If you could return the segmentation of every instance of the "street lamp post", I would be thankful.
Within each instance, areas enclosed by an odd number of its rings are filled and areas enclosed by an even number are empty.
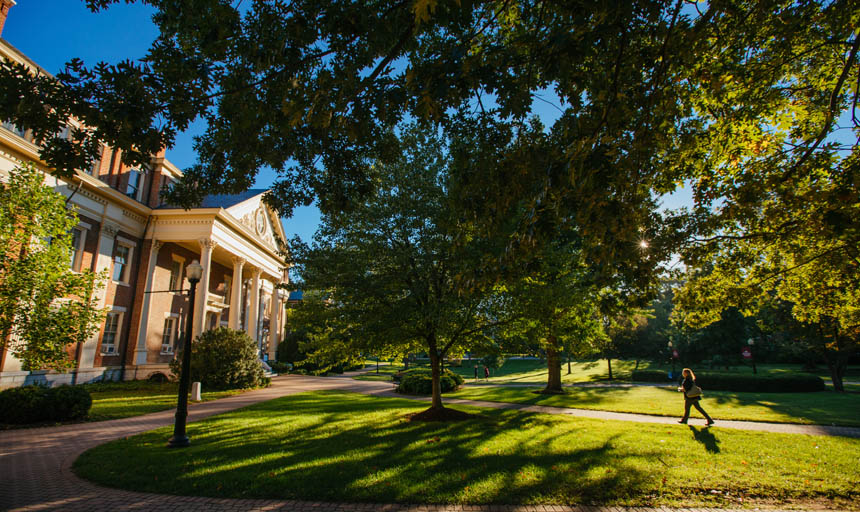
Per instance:
[[[673,350],[673,342],[669,340],[668,345],[668,346],[670,354],[670,358],[672,363],[672,378],[674,378],[675,374],[675,358]]]
[[[753,348],[754,342],[753,338],[749,338],[747,341],[748,347],[749,345],[750,358],[752,365],[754,375],[755,374],[757,374],[757,370],[755,362]]]
[[[190,445],[190,440],[186,434],[186,428],[188,393],[190,377],[190,365],[192,336],[196,290],[196,286],[202,275],[203,268],[196,259],[187,266],[186,272],[190,284],[189,297],[189,309],[186,324],[186,337],[184,347],[178,395],[178,400],[175,421],[174,432],[168,443],[168,447],[175,448],[186,447]]]

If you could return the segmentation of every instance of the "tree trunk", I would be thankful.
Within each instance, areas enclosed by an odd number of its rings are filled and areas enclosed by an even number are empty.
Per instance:
[[[835,391],[841,393],[845,391],[843,381],[846,365],[838,355],[834,358],[828,356],[826,359],[827,364],[830,371],[832,383]]]
[[[607,357],[608,373],[608,378],[611,382],[613,379],[611,362],[611,357]]]
[[[548,344],[546,350],[547,356],[548,378],[546,387],[541,393],[563,393],[561,382],[561,361],[555,345],[555,337],[553,336],[548,339]]]
[[[432,387],[432,392],[431,409],[442,409],[443,407],[441,396],[441,380],[440,378],[441,374],[440,365],[441,360],[434,346],[429,353],[431,365]]]
[[[569,376],[572,372],[571,371],[571,362],[570,355],[568,352],[567,357],[567,373]]]
[[[634,371],[638,370],[639,365],[640,361],[638,358],[635,360],[635,364]]]

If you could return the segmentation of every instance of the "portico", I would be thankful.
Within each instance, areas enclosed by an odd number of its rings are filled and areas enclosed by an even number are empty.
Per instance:
[[[210,196],[200,207],[189,210],[167,207],[154,210],[145,234],[148,249],[139,268],[146,272],[139,317],[131,320],[137,323],[136,344],[134,352],[135,378],[145,378],[149,373],[162,372],[188,327],[182,324],[187,316],[185,266],[196,258],[203,267],[201,281],[197,284],[194,325],[190,326],[195,337],[204,331],[222,326],[243,330],[256,341],[261,359],[273,359],[283,334],[282,315],[285,299],[278,286],[286,281],[285,263],[276,246],[276,237],[285,238],[276,214],[262,202],[262,191],[251,191],[236,196]]]

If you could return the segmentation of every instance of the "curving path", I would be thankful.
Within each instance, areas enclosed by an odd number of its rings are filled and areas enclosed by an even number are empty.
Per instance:
[[[172,424],[174,409],[136,417],[102,422],[74,424],[47,428],[0,431],[0,510],[17,511],[94,511],[115,510],[138,511],[195,511],[208,512],[253,510],[258,511],[276,510],[306,512],[372,510],[421,512],[430,511],[533,512],[557,511],[574,512],[618,512],[619,508],[607,507],[526,506],[398,505],[328,503],[290,501],[222,499],[151,494],[104,488],[79,479],[70,469],[74,460],[87,449],[120,437],[131,435]],[[333,389],[404,398],[391,392],[391,383],[353,380],[346,374],[341,378],[284,376],[275,378],[271,387],[215,401],[193,404],[190,409],[189,422],[286,395],[308,391]],[[459,403],[484,407],[509,408],[529,411],[628,421],[674,423],[673,418],[463,400],[446,399],[447,403]],[[747,422],[717,422],[720,427],[820,435],[845,435],[860,438],[860,429],[814,426],[763,424]],[[656,512],[664,512],[668,509],[652,509]]]

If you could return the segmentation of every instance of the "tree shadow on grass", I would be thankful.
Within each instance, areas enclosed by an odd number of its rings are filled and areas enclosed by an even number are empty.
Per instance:
[[[404,400],[316,394],[304,397],[294,396],[253,406],[240,415],[226,415],[189,426],[193,446],[180,452],[164,449],[164,432],[150,433],[94,449],[97,454],[81,474],[105,484],[153,492],[220,497],[248,497],[337,501],[444,503],[526,503],[538,496],[551,496],[555,503],[608,502],[633,496],[654,485],[651,473],[624,461],[627,452],[614,446],[615,436],[594,435],[582,442],[583,431],[564,430],[564,438],[558,428],[566,419],[511,411],[483,411],[479,419],[455,423],[419,423],[404,421],[405,414],[422,406]],[[654,454],[643,449],[638,454],[647,458]],[[129,475],[129,466],[137,468]]]
[[[708,452],[713,453],[720,453],[720,449],[718,445],[720,441],[716,437],[713,433],[712,429],[705,427],[696,429],[697,428],[689,424],[689,428],[692,433],[695,440],[703,445]]]

